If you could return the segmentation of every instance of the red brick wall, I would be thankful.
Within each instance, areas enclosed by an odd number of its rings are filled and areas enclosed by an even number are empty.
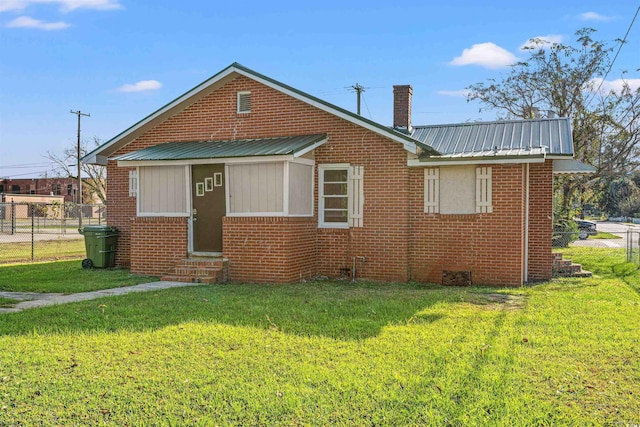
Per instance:
[[[493,213],[464,216],[452,215],[428,215],[423,212],[423,168],[407,168],[407,153],[401,145],[245,77],[238,77],[143,134],[117,153],[121,154],[165,142],[254,138],[327,133],[330,141],[315,150],[315,164],[347,163],[364,167],[364,227],[348,229],[319,229],[317,217],[318,179],[316,166],[314,205],[314,218],[225,218],[223,222],[223,251],[229,262],[230,279],[263,282],[289,282],[316,275],[338,277],[342,269],[352,267],[354,257],[365,257],[366,262],[357,261],[358,277],[384,281],[402,281],[411,280],[441,282],[443,269],[472,271],[472,279],[475,284],[518,285],[523,281],[524,233],[524,165],[493,165]],[[110,161],[108,195],[109,199],[108,222],[122,230],[117,261],[119,265],[131,265],[135,272],[165,272],[168,263],[185,255],[187,250],[187,219],[135,218],[135,198],[128,197],[128,168],[118,168]],[[547,172],[537,172],[544,184],[532,192],[540,209],[531,223],[534,227],[546,228],[545,211],[552,201],[550,189],[547,200]],[[543,238],[531,240],[535,248],[530,254],[530,272],[533,276],[546,274],[547,267],[538,267],[548,249]],[[251,114],[236,114],[236,92],[251,90]],[[172,242],[170,251],[163,249],[158,253],[146,251],[166,241]]]
[[[407,280],[408,202],[406,152],[401,145],[245,77],[238,77],[142,135],[114,155],[122,154],[169,141],[192,141],[196,140],[256,138],[323,133],[328,133],[329,142],[315,150],[316,163],[347,163],[364,166],[364,221],[365,227],[351,232],[319,230],[317,238],[318,274],[334,277],[338,275],[340,268],[350,266],[354,256],[365,256],[367,261],[360,271],[364,277],[379,280]],[[110,199],[109,222],[122,229],[122,250],[117,259],[118,265],[127,265],[129,256],[127,252],[129,237],[128,223],[135,214],[135,199],[128,197],[128,171],[115,167],[111,161],[108,171],[110,183],[109,192]],[[236,114],[236,92],[251,90],[251,114]],[[225,245],[224,250],[233,266],[232,249]],[[317,227],[317,187],[313,202],[316,207],[315,227]],[[237,268],[231,277],[241,277]],[[349,250],[336,251],[334,247],[344,247]],[[253,277],[250,270],[245,277]]]
[[[528,280],[545,280],[552,278],[552,242],[551,238],[553,231],[553,183],[552,160],[544,163],[535,163],[530,165],[530,180],[529,228]]]
[[[224,217],[223,222],[223,239],[224,255],[229,261],[229,281],[293,283],[308,279],[316,276],[316,260],[317,256],[316,241],[316,231],[317,223],[314,218],[304,217]]]
[[[136,219],[136,199],[129,196],[129,168],[118,168],[114,162],[109,162],[107,169],[107,223],[119,229],[118,245],[116,255],[116,265],[127,267],[131,265],[130,259],[131,223]]]
[[[424,213],[424,168],[411,168],[411,203],[410,280],[442,283],[442,270],[471,271],[472,284],[511,286],[521,285],[523,281],[523,226],[524,193],[522,165],[492,165],[493,213],[462,215],[445,215]]]
[[[130,234],[131,238],[130,245],[130,265],[132,273],[137,274],[162,275],[167,273],[174,265],[179,260],[187,257],[187,219],[172,217],[138,217],[131,221]]]

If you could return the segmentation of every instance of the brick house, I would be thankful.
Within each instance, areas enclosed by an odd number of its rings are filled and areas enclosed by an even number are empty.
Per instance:
[[[223,264],[230,281],[269,282],[294,282],[318,276],[367,278],[372,280],[441,282],[457,276],[476,284],[516,286],[551,277],[552,191],[554,173],[575,173],[585,168],[573,159],[570,120],[563,118],[431,126],[411,126],[411,86],[394,86],[394,127],[387,127],[350,112],[235,63],[127,129],[83,158],[84,162],[107,165],[108,223],[121,229],[116,263],[138,273],[195,277],[210,266]]]

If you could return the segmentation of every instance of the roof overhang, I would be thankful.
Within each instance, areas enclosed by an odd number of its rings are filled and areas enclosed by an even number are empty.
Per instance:
[[[425,152],[432,154],[440,154],[429,146],[419,142],[407,135],[353,113],[251,70],[237,63],[234,63],[202,83],[167,104],[87,154],[80,160],[85,163],[96,164],[106,164],[105,160],[114,153],[134,140],[145,132],[150,127],[156,125],[191,105],[210,93],[226,84],[239,76],[244,76],[324,111],[390,139],[403,145],[405,150],[414,154]]]
[[[543,163],[546,159],[544,154],[531,154],[533,155],[509,156],[471,156],[467,157],[453,156],[435,156],[408,160],[408,166],[412,167],[429,166],[427,167],[442,166],[467,165],[474,164],[512,164],[535,163]]]
[[[577,160],[571,159],[557,159],[553,161],[553,174],[588,174],[596,172],[596,168],[590,165],[584,163]]]
[[[181,142],[171,142],[160,144],[117,156],[110,159],[117,161],[119,166],[139,166],[143,165],[176,164],[235,163],[241,161],[260,161],[293,160],[301,157],[328,141],[327,134],[307,135],[272,138],[232,140]]]

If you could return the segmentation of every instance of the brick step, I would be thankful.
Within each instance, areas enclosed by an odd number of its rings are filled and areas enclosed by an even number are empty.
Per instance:
[[[552,269],[558,274],[570,274],[577,273],[581,271],[582,271],[582,265],[578,264],[571,263],[570,265],[566,266],[557,266]]]
[[[169,281],[189,283],[207,283],[211,284],[219,282],[218,276],[202,276],[194,277],[190,276],[172,275],[161,276],[161,281]]]
[[[563,254],[558,252],[553,252],[552,255],[554,261],[558,260],[562,260],[563,256]]]
[[[201,268],[193,267],[188,267],[176,266],[173,271],[175,275],[186,276],[215,276],[223,267],[205,267]]]
[[[228,260],[223,258],[213,258],[195,257],[181,260],[161,278],[162,280],[171,281],[175,281],[191,283],[213,283],[226,282],[228,271]]]
[[[570,260],[554,260],[553,265],[555,267],[566,267],[572,265],[572,261]]]

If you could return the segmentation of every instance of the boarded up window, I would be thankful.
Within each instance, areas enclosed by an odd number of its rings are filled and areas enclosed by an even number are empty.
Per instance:
[[[289,165],[289,215],[313,215],[313,166],[290,162]]]
[[[424,171],[424,213],[439,213],[439,168],[426,168]]]
[[[147,216],[157,215],[164,216],[188,216],[187,207],[187,166],[154,166],[152,167],[140,167],[138,174],[138,185],[139,211],[140,215]]]
[[[274,162],[271,163],[233,164],[228,166],[229,174],[229,214],[284,214],[283,187],[283,180],[284,162]]]

